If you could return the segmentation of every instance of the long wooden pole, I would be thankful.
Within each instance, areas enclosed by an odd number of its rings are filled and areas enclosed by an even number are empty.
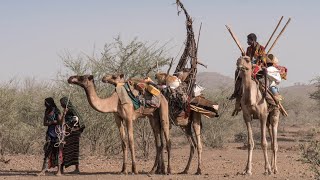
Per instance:
[[[289,18],[287,22],[279,34],[270,48],[267,53],[268,55],[276,43],[279,38],[282,34],[291,20],[291,18]]]
[[[201,22],[198,34],[198,37],[196,47],[196,53],[198,53],[198,49],[199,45],[200,35],[202,26],[202,22]]]
[[[232,31],[231,28],[226,25],[225,25],[231,35],[233,39],[236,43],[242,54],[243,55],[245,55],[245,52],[241,46],[237,38]]]
[[[266,45],[265,44],[265,49],[266,49],[269,43],[277,30],[283,18],[283,16],[282,16],[277,25],[275,29],[269,39]]]

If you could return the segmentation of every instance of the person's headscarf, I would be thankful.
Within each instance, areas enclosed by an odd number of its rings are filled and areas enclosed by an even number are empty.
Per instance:
[[[72,113],[80,119],[81,119],[81,117],[77,110],[70,100],[69,98],[69,101],[67,97],[63,97],[60,99],[61,105],[63,108],[67,108],[66,107],[67,104],[68,111],[72,112]]]
[[[58,110],[56,103],[54,103],[54,101],[52,97],[47,97],[49,98],[44,99],[45,104],[43,104],[47,107],[45,108],[48,109],[57,108]]]
[[[58,112],[59,110],[56,105],[53,98],[51,97],[49,97],[45,99],[46,112],[47,111],[51,111],[54,107]]]

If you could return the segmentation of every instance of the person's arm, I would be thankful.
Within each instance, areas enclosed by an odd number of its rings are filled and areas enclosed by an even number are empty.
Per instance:
[[[57,124],[58,124],[58,121],[57,120],[49,121],[50,120],[46,119],[46,116],[45,115],[43,125],[46,126]]]
[[[58,117],[59,123],[60,124],[62,124],[63,119],[65,119],[65,117],[68,111],[68,108],[67,108],[63,109],[63,110],[62,114],[59,114],[59,119]]]
[[[49,126],[49,122],[46,118],[46,114],[45,113],[43,120],[43,125],[45,126]]]

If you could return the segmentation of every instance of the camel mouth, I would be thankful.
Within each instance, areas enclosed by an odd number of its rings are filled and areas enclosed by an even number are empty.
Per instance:
[[[108,76],[104,76],[102,79],[103,84],[104,83],[107,83],[109,78]]]
[[[70,78],[69,76],[68,83],[71,84],[75,84],[77,82],[77,78],[74,77],[76,76],[71,76]]]
[[[249,69],[249,68],[242,65],[239,65],[237,68],[242,71],[250,70]]]

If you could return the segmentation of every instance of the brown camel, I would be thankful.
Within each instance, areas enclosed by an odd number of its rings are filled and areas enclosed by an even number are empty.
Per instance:
[[[187,174],[194,154],[194,150],[196,146],[197,150],[198,156],[198,166],[196,174],[201,174],[202,151],[201,132],[201,114],[197,112],[193,111],[192,110],[190,116],[186,118],[182,117],[175,117],[174,121],[175,125],[177,125],[181,127],[181,128],[185,133],[187,137],[188,141],[190,145],[190,153],[189,157],[188,162],[184,170],[181,174]],[[123,83],[124,79],[119,78],[119,76],[115,75],[106,75],[108,76],[104,76],[102,81],[105,82],[116,85],[118,83]],[[158,73],[156,79],[159,81],[167,79],[175,79],[171,77],[173,76],[167,76],[167,78],[165,73]],[[196,138],[196,143],[192,134],[192,127],[194,131]],[[214,107],[217,111],[218,106],[214,105],[213,109]]]
[[[125,125],[127,128],[129,147],[131,152],[132,162],[132,173],[137,174],[135,155],[133,132],[133,121],[138,118],[148,116],[154,134],[156,147],[156,157],[154,165],[150,173],[153,174],[156,170],[165,173],[164,162],[163,158],[164,156],[161,143],[161,130],[163,130],[165,139],[167,143],[168,158],[167,173],[171,173],[170,160],[170,150],[171,144],[169,136],[169,130],[168,103],[163,95],[160,96],[160,108],[145,108],[143,112],[148,112],[148,115],[134,110],[133,104],[131,103],[122,104],[116,91],[109,97],[104,99],[99,98],[96,92],[94,83],[94,79],[92,75],[86,75],[82,76],[72,76],[68,79],[68,83],[78,85],[84,88],[88,101],[92,108],[99,112],[106,113],[114,113],[116,123],[119,129],[121,141],[122,141],[123,159],[123,165],[121,173],[127,174],[127,168],[126,170],[127,160],[127,144],[125,140]]]
[[[265,162],[265,174],[271,174],[271,168],[268,160],[267,151],[266,128],[267,126],[271,137],[271,145],[273,153],[272,160],[271,159],[272,171],[277,174],[277,164],[276,166],[278,145],[277,140],[277,130],[279,119],[280,112],[278,108],[274,108],[269,114],[268,111],[267,103],[260,90],[259,91],[259,86],[256,81],[252,79],[252,65],[249,57],[245,56],[241,57],[237,60],[237,67],[240,71],[239,75],[242,79],[242,83],[243,93],[240,101],[244,119],[247,127],[248,135],[248,156],[247,163],[244,174],[252,175],[252,155],[254,144],[252,129],[251,124],[253,117],[257,117],[260,121],[261,133],[261,144],[263,151]]]

